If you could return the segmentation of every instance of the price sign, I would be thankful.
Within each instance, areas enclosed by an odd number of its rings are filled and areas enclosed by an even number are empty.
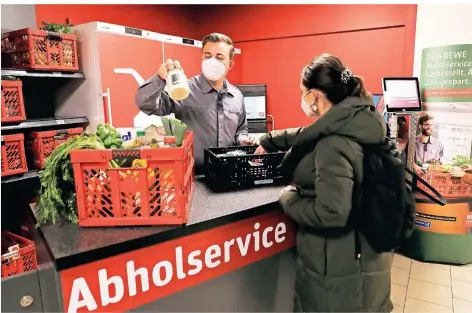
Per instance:
[[[65,121],[63,120],[57,120],[56,123],[58,125],[64,125],[65,123]]]

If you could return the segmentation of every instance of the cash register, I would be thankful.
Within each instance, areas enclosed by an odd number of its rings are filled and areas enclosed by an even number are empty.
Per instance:
[[[254,84],[250,85],[239,85],[235,86],[243,93],[249,135],[252,137],[258,138],[269,131],[274,130],[274,120],[272,116],[267,114],[267,92],[265,84]],[[271,124],[270,128],[267,127],[269,120]]]

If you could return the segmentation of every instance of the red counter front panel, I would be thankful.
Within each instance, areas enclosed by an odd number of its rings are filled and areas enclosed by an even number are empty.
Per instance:
[[[294,246],[296,232],[294,226],[282,212],[276,211],[254,217],[145,248],[133,251],[62,271],[61,276],[65,309],[66,312],[123,312],[167,296],[276,254]]]

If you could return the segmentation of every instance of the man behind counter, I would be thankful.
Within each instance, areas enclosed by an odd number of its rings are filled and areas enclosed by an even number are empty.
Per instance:
[[[418,120],[418,125],[420,132],[416,140],[416,146],[414,170],[419,175],[423,173],[423,169],[419,165],[433,160],[440,161],[443,156],[443,152],[444,148],[442,143],[437,139],[432,137],[434,126],[434,118],[427,114],[421,116]]]
[[[234,49],[232,40],[226,35],[214,33],[204,37],[202,44],[202,74],[190,78],[188,82],[190,91],[189,97],[181,101],[172,100],[165,90],[167,74],[169,70],[180,66],[179,61],[169,59],[159,67],[158,74],[149,79],[139,87],[136,96],[136,104],[140,110],[149,115],[163,116],[174,112],[176,117],[188,125],[189,129],[194,131],[195,162],[197,173],[202,173],[204,162],[204,149],[209,147],[224,146],[231,146],[237,144],[251,144],[252,140],[248,136],[248,132],[246,116],[242,93],[227,81],[226,76],[234,65]]]

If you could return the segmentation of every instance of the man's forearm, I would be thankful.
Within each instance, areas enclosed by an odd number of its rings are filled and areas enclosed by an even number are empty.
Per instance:
[[[138,88],[135,99],[136,104],[140,110],[149,115],[151,114],[160,115],[158,116],[166,115],[171,113],[171,109],[172,101],[166,94],[164,90],[166,86],[166,82],[157,75],[155,75]]]

